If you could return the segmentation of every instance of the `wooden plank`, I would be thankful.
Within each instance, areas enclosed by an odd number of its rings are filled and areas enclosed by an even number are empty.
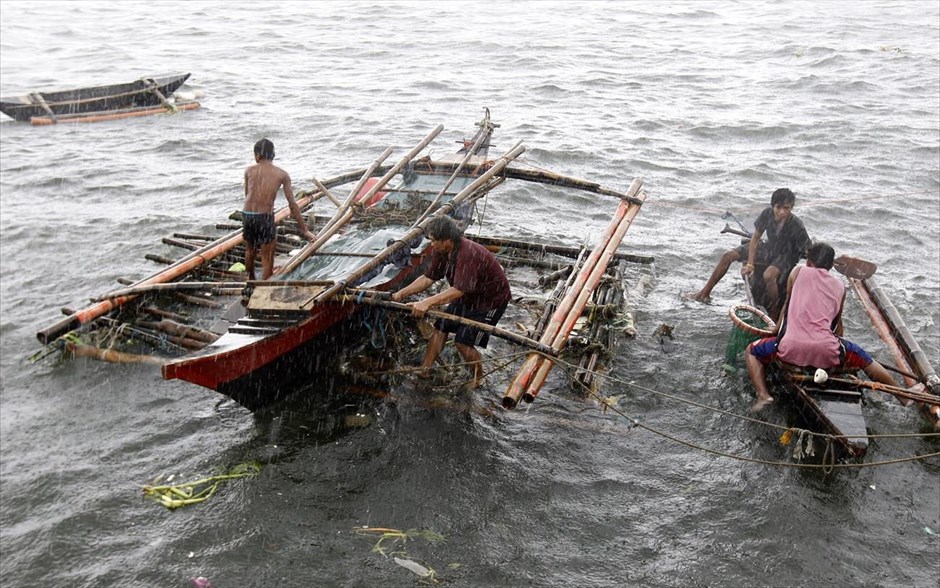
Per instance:
[[[289,285],[285,286],[278,285],[274,286],[255,286],[249,300],[248,311],[294,311],[303,310],[302,306],[304,302],[317,295],[326,288],[322,285]]]

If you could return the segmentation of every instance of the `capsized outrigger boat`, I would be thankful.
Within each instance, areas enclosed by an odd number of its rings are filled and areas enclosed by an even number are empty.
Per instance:
[[[389,147],[371,166],[315,183],[316,188],[297,192],[298,205],[308,215],[315,200],[331,199],[338,208],[330,218],[316,217],[318,240],[302,247],[286,206],[275,213],[279,233],[275,275],[269,281],[242,282],[232,266],[244,253],[240,228],[227,224],[232,233],[201,246],[195,242],[208,236],[177,234],[163,242],[193,251],[179,260],[147,256],[170,266],[162,271],[99,298],[95,305],[78,311],[63,309],[69,316],[36,334],[41,342],[72,354],[104,360],[160,362],[164,379],[181,379],[218,391],[253,411],[276,402],[293,392],[293,383],[307,383],[321,356],[329,353],[333,335],[343,332],[350,320],[366,303],[394,305],[377,297],[407,285],[425,270],[432,250],[422,231],[435,215],[451,215],[464,230],[472,221],[475,203],[509,178],[583,190],[621,199],[620,219],[629,205],[632,219],[643,200],[641,181],[635,179],[629,195],[605,188],[596,183],[544,171],[509,165],[525,150],[519,143],[494,160],[488,157],[494,128],[487,111],[474,137],[463,142],[456,154],[436,159],[416,157],[443,130],[439,125],[395,165],[383,165],[392,151]],[[558,349],[535,340],[537,332],[522,334],[492,327],[490,333],[552,356]],[[484,244],[494,250],[552,247],[498,238]],[[604,266],[612,259],[624,260],[630,255],[615,251],[623,234],[615,241],[609,237],[602,243]],[[342,202],[332,192],[335,188],[356,182]],[[630,260],[649,264],[653,259],[636,256]]]

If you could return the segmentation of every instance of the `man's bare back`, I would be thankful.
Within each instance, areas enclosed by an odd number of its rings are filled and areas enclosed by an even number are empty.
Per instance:
[[[271,213],[274,209],[274,204],[279,190],[282,186],[288,202],[294,201],[290,176],[287,172],[276,166],[269,160],[262,159],[255,164],[246,168],[244,176],[245,196],[243,211],[261,213]]]

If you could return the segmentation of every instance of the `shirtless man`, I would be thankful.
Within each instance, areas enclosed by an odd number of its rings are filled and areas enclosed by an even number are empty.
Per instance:
[[[250,281],[255,279],[254,262],[257,251],[260,247],[263,268],[261,280],[267,280],[273,274],[276,234],[274,203],[278,192],[282,187],[293,217],[307,240],[312,241],[317,237],[307,229],[306,222],[294,198],[289,173],[273,164],[275,154],[274,145],[269,139],[261,139],[254,146],[254,155],[256,163],[246,168],[244,175],[245,202],[243,208],[243,235],[246,245],[245,266]]]

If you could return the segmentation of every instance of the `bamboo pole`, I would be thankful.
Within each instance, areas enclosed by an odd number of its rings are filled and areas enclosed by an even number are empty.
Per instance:
[[[625,216],[619,225],[615,234],[611,239],[597,264],[592,272],[587,284],[580,293],[576,301],[552,343],[552,347],[559,352],[563,349],[569,333],[582,312],[603,274],[605,273],[613,252],[619,245],[640,209],[638,205],[631,204]],[[523,400],[530,403],[534,400],[538,393],[554,363],[542,357],[541,365],[529,384],[523,396]],[[637,195],[640,200],[645,200],[645,193],[639,191]]]
[[[551,345],[554,338],[577,297],[594,268],[603,251],[604,247],[609,241],[627,212],[628,206],[626,199],[622,199],[616,211],[612,220],[583,265],[561,301],[557,306],[553,315],[540,338],[540,342]],[[540,355],[529,354],[504,396],[502,405],[508,409],[515,407],[527,388],[540,363]],[[639,190],[638,180],[634,180],[631,190]]]
[[[356,202],[358,194],[372,173],[390,153],[390,147],[373,164],[369,171],[363,175],[333,217],[322,230],[316,241],[305,247],[277,272],[278,275],[286,275],[295,269],[311,255],[319,249],[340,229],[347,224],[354,214],[352,205]],[[443,129],[443,125],[439,125],[406,154],[379,179],[359,200],[366,201],[388,183],[409,161],[429,144]]]
[[[312,180],[319,190],[321,190],[332,203],[339,209],[343,205],[330,190],[325,186],[315,177]],[[391,149],[387,149],[386,152],[389,153]],[[376,163],[379,163],[378,159]]]
[[[825,381],[847,384],[854,386],[888,393],[903,398],[912,400],[932,406],[940,406],[940,397],[930,394],[914,392],[901,387],[888,385],[880,382],[848,378],[830,377]],[[787,377],[796,381],[803,382],[810,382],[814,381],[814,376],[802,374],[789,374]]]
[[[562,297],[567,291],[573,281],[578,273],[584,261],[584,254],[588,251],[582,247],[582,253],[570,268],[567,278],[564,282],[559,281],[552,293],[544,309],[542,314],[536,324],[533,331],[541,338],[548,322],[558,305]]]
[[[606,188],[595,182],[590,181],[543,170],[525,169],[508,165],[503,174],[506,178],[571,188],[607,196],[611,196],[619,199],[630,198],[627,194]],[[458,165],[457,163],[445,162],[436,162],[433,168],[445,173]],[[631,203],[641,205],[642,201],[632,198]]]
[[[916,365],[906,349],[902,349],[895,327],[889,323],[880,305],[872,298],[869,288],[878,288],[872,276],[865,280],[849,279],[851,285],[877,333],[891,353],[898,369],[908,386],[914,385],[917,381],[910,377],[911,373],[925,383],[931,394],[938,395],[935,375],[928,362],[926,367],[929,371],[925,373],[922,366]],[[925,403],[919,403],[918,407],[935,429],[940,428],[940,409]],[[896,315],[897,311],[885,296],[882,302],[891,307]],[[911,336],[911,342],[920,349]],[[930,376],[935,384],[931,386]],[[865,282],[869,282],[867,288]]]
[[[416,225],[408,231],[399,239],[380,252],[371,260],[350,273],[345,279],[339,281],[333,286],[300,305],[302,308],[329,300],[350,283],[354,282],[375,268],[423,232],[425,227],[433,218],[447,214],[459,204],[474,195],[477,190],[504,169],[508,163],[526,150],[519,142],[504,155],[488,170],[466,187],[449,202],[436,211],[434,215]]]
[[[243,288],[248,285],[248,282],[172,282],[168,283],[156,283],[130,287],[108,293],[94,300],[96,302],[117,298],[132,296],[152,292],[157,292],[187,290],[202,290],[218,288]]]
[[[29,120],[33,126],[41,126],[62,123],[81,123],[100,122],[135,117],[147,116],[167,113],[166,109],[162,108],[153,108],[131,109],[122,110],[111,113],[63,115],[54,120],[46,117],[33,117]],[[178,103],[176,107],[179,110],[192,110],[200,107],[199,102],[191,101],[192,102]]]
[[[66,348],[68,352],[72,353],[74,357],[86,357],[102,361],[114,363],[142,363],[156,365],[162,365],[165,360],[157,356],[132,354],[113,350],[105,350],[89,345],[71,343],[67,343]]]
[[[147,306],[140,309],[144,313],[163,318],[166,318],[181,323],[188,323],[192,321],[191,317],[169,311],[151,306]],[[65,314],[71,314],[70,312]]]
[[[224,308],[224,305],[214,300],[184,294],[178,291],[171,291],[174,296],[183,301],[199,306],[203,306],[208,308],[219,309]]]
[[[538,251],[544,253],[551,253],[571,257],[577,257],[582,248],[543,244],[500,237],[474,236],[468,236],[468,238],[484,246],[497,246],[514,248],[531,251]],[[655,262],[655,258],[651,256],[636,255],[624,252],[615,252],[612,259],[644,264],[651,264]]]
[[[53,124],[58,123],[58,118],[52,110],[44,98],[40,93],[36,92],[37,93],[31,93],[30,96],[31,100],[38,103],[42,108],[49,116]]]
[[[206,343],[212,343],[218,339],[219,335],[196,327],[180,324],[168,319],[164,319],[159,321],[141,321],[137,323],[141,327],[163,331],[167,333],[185,338],[189,338]]]
[[[157,283],[170,282],[243,242],[242,231],[239,229],[216,240],[178,260],[171,265],[135,283],[137,286]],[[73,314],[38,332],[37,337],[41,343],[47,344],[56,338],[107,313],[133,299],[134,295],[104,300]],[[322,197],[322,193],[312,193],[297,199],[298,206],[302,209],[317,199]],[[285,205],[275,213],[275,222],[278,223],[291,214],[289,207]],[[347,183],[347,173],[325,183],[335,185]]]
[[[414,223],[419,224],[432,213],[434,208],[440,201],[442,197],[469,161],[476,153],[485,140],[489,139],[495,129],[489,119],[488,109],[486,115],[480,125],[480,131],[478,131],[476,140],[468,151],[467,154],[455,169],[449,178],[426,209]]]
[[[890,352],[897,368],[908,373],[914,372],[896,340],[891,334],[891,330],[880,311],[859,279],[848,279],[863,309],[868,316],[873,327]],[[909,386],[913,386],[917,381],[909,377],[904,376],[905,383]]]
[[[150,90],[158,99],[167,111],[172,112],[177,112],[177,108],[167,100],[167,99],[160,90],[159,85],[151,77],[143,80]]]
[[[891,330],[892,335],[897,341],[906,358],[916,374],[921,377],[926,385],[933,394],[940,395],[940,379],[896,308],[872,276],[862,280],[862,284],[877,307],[881,312]]]
[[[493,336],[498,337],[517,344],[534,349],[542,353],[556,355],[553,349],[522,335],[494,326],[442,311],[430,309],[425,314],[430,317],[447,320],[471,327],[488,333]],[[411,305],[375,298],[367,294],[360,296],[353,293],[339,295],[335,298],[339,301],[347,303],[365,304],[402,312],[412,313]]]

